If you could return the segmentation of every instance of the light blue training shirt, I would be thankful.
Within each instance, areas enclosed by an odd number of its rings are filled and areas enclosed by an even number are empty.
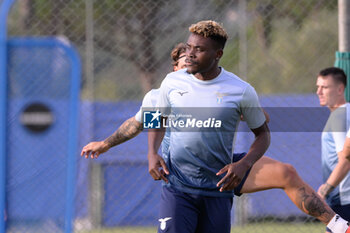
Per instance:
[[[168,185],[184,192],[209,196],[226,197],[233,197],[233,191],[220,192],[216,184],[225,175],[219,176],[215,174],[232,160],[233,146],[235,133],[239,123],[242,114],[249,128],[254,129],[262,126],[266,119],[260,106],[256,92],[252,86],[232,73],[228,72],[221,68],[220,74],[212,80],[204,81],[197,79],[194,75],[187,73],[185,69],[170,73],[163,81],[160,88],[157,106],[163,116],[168,116],[168,122],[184,122],[185,127],[181,127],[179,123],[170,129],[169,156],[168,167],[170,172]],[[204,126],[206,121],[209,126],[216,125],[209,129]],[[222,124],[216,124],[219,120]]]

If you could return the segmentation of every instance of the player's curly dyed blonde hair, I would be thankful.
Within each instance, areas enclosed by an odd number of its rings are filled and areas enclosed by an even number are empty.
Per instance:
[[[186,52],[186,47],[184,43],[181,43],[177,44],[171,52],[172,64],[173,66],[177,66],[180,55]]]
[[[201,21],[195,24],[193,24],[189,27],[189,31],[192,33],[202,36],[206,38],[210,38],[218,43],[222,49],[223,49],[228,38],[228,36],[224,28],[218,23],[214,21],[210,20],[205,20],[207,21]]]

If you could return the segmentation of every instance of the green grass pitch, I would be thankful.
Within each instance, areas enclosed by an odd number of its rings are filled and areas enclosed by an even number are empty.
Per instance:
[[[253,233],[251,232],[258,233],[296,233],[294,232],[303,233],[319,233],[325,231],[325,226],[320,223],[261,223],[256,223],[254,224],[249,224],[245,226],[241,227],[240,226],[236,226],[232,228],[231,233]],[[154,227],[121,227],[119,228],[101,229],[89,231],[80,231],[75,233],[156,233],[157,229]]]

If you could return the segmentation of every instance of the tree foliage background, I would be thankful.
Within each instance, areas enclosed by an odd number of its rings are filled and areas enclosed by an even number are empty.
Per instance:
[[[14,36],[65,36],[76,45],[83,59],[84,75],[82,86],[84,98],[112,101],[131,99],[141,99],[146,91],[159,86],[161,81],[171,69],[169,53],[175,44],[186,41],[188,34],[188,26],[200,20],[212,19],[223,23],[230,37],[220,64],[228,70],[234,72],[253,85],[260,94],[310,93],[315,91],[315,78],[320,69],[333,65],[335,52],[337,48],[337,0],[331,0],[246,0],[205,0],[98,0],[22,0],[17,2],[11,12],[9,22],[9,35]]]

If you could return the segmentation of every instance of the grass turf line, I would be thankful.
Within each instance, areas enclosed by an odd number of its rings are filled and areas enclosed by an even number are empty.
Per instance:
[[[325,226],[320,223],[279,223],[256,223],[254,224],[249,224],[245,226],[236,226],[231,228],[231,233],[252,233],[250,232],[259,233],[291,233],[297,232],[300,233],[317,233],[325,231]],[[117,227],[119,228],[99,229],[88,231],[80,231],[75,233],[153,233],[157,232],[157,227]]]

